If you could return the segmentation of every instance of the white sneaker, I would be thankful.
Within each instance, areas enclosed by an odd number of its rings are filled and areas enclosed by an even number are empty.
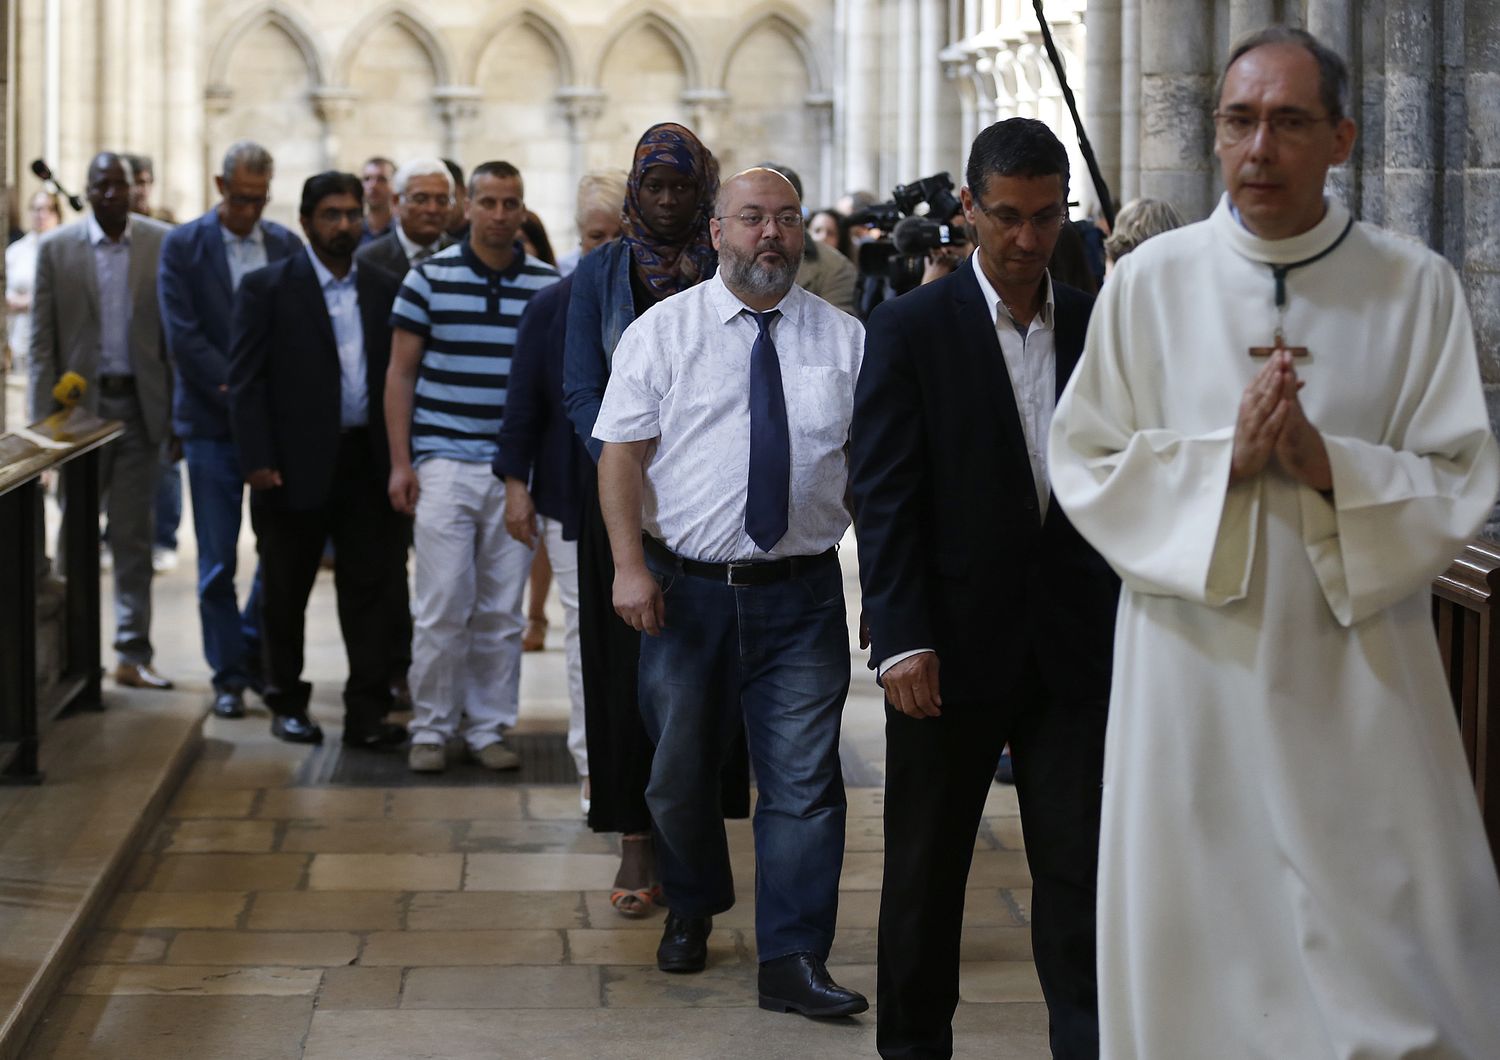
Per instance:
[[[158,547],[153,548],[152,562],[153,570],[158,574],[175,570],[180,565],[177,550]]]
[[[408,769],[420,773],[440,773],[446,769],[446,757],[445,748],[442,744],[422,743],[412,743],[408,751]]]
[[[496,741],[476,751],[471,751],[472,757],[485,768],[497,771],[506,771],[518,769],[522,763],[519,755],[505,746],[503,742]]]

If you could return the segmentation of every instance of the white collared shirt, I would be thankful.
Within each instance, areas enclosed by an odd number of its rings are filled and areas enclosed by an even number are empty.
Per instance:
[[[749,387],[751,350],[759,331],[751,311],[715,276],[652,307],[628,327],[613,355],[612,372],[593,434],[605,443],[660,439],[646,464],[642,528],[677,554],[696,561],[721,562],[819,554],[836,545],[851,521],[845,503],[848,468],[846,451],[855,385],[863,354],[863,327],[857,320],[794,285],[781,301],[769,329],[781,369],[791,449],[789,529],[769,554],[758,549],[745,531],[750,439]]]
[[[419,264],[418,255],[424,255],[423,260],[430,257],[439,249],[438,245],[441,241],[441,234],[429,244],[421,244],[409,238],[398,218],[393,225],[399,243],[404,251],[409,265]]]
[[[248,235],[240,236],[229,230],[221,222],[219,226],[224,243],[232,290],[237,290],[244,275],[267,264],[267,254],[264,242],[264,234],[261,224],[257,222]]]
[[[969,259],[990,313],[1005,362],[1025,439],[1038,501],[1038,519],[1045,519],[1050,497],[1046,460],[1046,447],[1057,395],[1054,317],[1055,308],[1050,273],[1044,273],[1044,302],[1023,333],[1006,305],[994,288],[974,254]]]
[[[368,390],[366,361],[356,285],[356,268],[352,261],[349,272],[341,279],[334,276],[324,265],[309,244],[305,250],[313,265],[335,335],[341,373],[341,427],[364,426],[368,421]]]

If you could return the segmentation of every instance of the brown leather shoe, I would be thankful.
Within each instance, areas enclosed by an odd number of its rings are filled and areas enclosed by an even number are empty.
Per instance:
[[[137,664],[121,663],[115,668],[114,677],[116,684],[127,687],[165,690],[174,688],[173,682],[157,672],[148,664]]]

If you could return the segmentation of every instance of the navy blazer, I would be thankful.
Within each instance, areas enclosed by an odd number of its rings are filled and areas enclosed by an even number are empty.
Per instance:
[[[563,361],[572,283],[571,275],[532,296],[520,320],[513,352],[497,453],[492,464],[496,477],[527,481],[537,512],[560,522],[564,540],[577,540],[582,508],[579,479],[580,461],[590,459],[563,406]]]
[[[305,251],[245,275],[235,299],[229,371],[231,417],[238,459],[244,475],[264,467],[279,470],[284,484],[279,489],[252,492],[252,502],[289,510],[313,510],[327,503],[333,481],[341,433],[341,367],[333,328],[315,270]],[[389,319],[399,282],[378,268],[356,268],[355,281],[365,346],[369,439],[381,488],[389,477],[389,454],[383,416],[383,395],[391,341]]]
[[[973,258],[967,267],[875,308],[866,331],[866,352],[857,384],[850,438],[851,479],[865,616],[872,634],[872,664],[920,647],[937,650],[943,699],[957,702],[994,699],[1031,652],[1052,689],[1062,701],[1107,698],[1118,580],[1102,558],[1082,539],[1054,499],[1040,518],[1028,450],[996,330],[973,270]],[[1093,297],[1054,282],[1056,387],[1059,396],[1080,357]]]
[[[169,355],[175,369],[176,381],[172,416],[174,433],[181,438],[230,438],[228,393],[221,388],[227,383],[233,296],[228,260],[216,208],[207,213],[172,230],[164,240],[158,273],[158,298]],[[268,265],[302,249],[301,240],[287,228],[267,220],[261,222]]]

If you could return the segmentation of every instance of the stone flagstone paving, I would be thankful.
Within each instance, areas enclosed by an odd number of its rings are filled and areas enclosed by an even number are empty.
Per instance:
[[[135,862],[24,1054],[29,1058],[346,1060],[508,1058],[544,1060],[662,1060],[676,1058],[874,1057],[874,1015],[821,1023],[756,1008],[752,846],[748,822],[730,822],[730,836],[742,904],[716,920],[705,974],[668,977],[653,966],[663,913],[641,921],[623,920],[607,904],[618,844],[586,829],[573,786],[393,787],[296,787],[310,751],[272,740],[261,707],[241,721],[209,720],[204,753]],[[995,787],[979,834],[968,896],[955,1055],[992,1058],[1046,1057],[1046,1015],[1029,953],[1027,874],[1013,790]],[[874,997],[882,791],[852,787],[839,930],[830,964],[837,979]],[[342,662],[327,575],[320,578],[309,617],[309,670],[318,689],[313,707],[335,740]],[[526,656],[521,725],[532,732],[566,727],[556,600],[549,651]],[[878,772],[881,732],[878,700],[862,657],[856,657],[845,744]],[[195,631],[191,586],[180,571],[159,581],[159,620]],[[162,665],[175,675],[200,671],[195,635]]]

